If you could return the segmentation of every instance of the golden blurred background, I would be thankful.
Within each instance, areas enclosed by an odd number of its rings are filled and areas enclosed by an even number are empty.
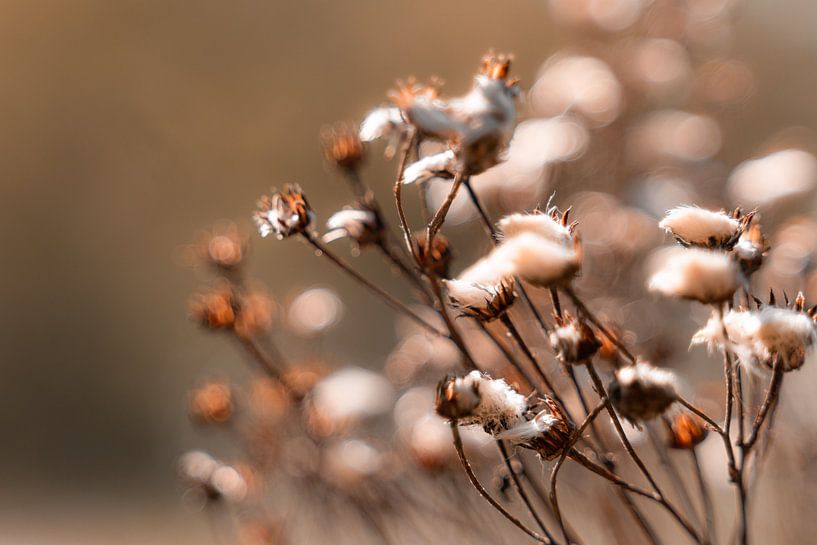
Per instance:
[[[336,120],[356,120],[379,102],[397,77],[442,75],[451,90],[466,89],[479,57],[490,47],[515,53],[514,71],[527,89],[544,59],[558,49],[567,32],[549,17],[545,0],[279,1],[6,0],[0,3],[0,170],[3,176],[2,365],[0,391],[0,543],[121,544],[199,543],[209,538],[204,520],[183,510],[174,473],[175,457],[200,439],[185,415],[186,392],[198,376],[240,369],[240,357],[223,341],[202,334],[186,317],[186,299],[204,278],[180,263],[180,246],[194,239],[197,230],[222,217],[248,222],[255,199],[272,184],[299,181],[324,218],[348,198],[345,187],[331,176],[320,159],[319,128]],[[811,0],[747,0],[738,11],[731,51],[754,70],[757,85],[749,107],[726,120],[721,158],[730,168],[755,151],[770,136],[791,125],[817,128],[817,33],[817,4]],[[290,286],[330,282],[347,297],[346,321],[327,338],[340,360],[378,368],[395,339],[389,312],[331,269],[316,266],[302,244],[262,245],[254,236],[253,269],[277,298],[287,298]],[[378,164],[369,169],[369,181],[382,196],[390,194],[391,167]],[[383,270],[365,256],[358,260],[364,270]],[[396,281],[380,272],[382,284]],[[359,323],[371,324],[362,336]]]

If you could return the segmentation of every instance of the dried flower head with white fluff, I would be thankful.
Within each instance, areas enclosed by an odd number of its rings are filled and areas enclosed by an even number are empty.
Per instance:
[[[444,281],[450,301],[460,316],[473,318],[486,322],[492,321],[505,314],[515,300],[515,295],[513,289],[513,279],[508,279],[496,284],[484,284],[472,283],[465,280],[452,279]]]
[[[569,245],[572,244],[573,232],[576,224],[567,224],[569,210],[560,215],[556,212],[548,213],[537,210],[530,213],[516,213],[505,216],[497,223],[498,230],[505,239],[512,238],[523,233],[531,233],[552,241]]]
[[[379,243],[384,235],[384,224],[377,211],[364,206],[356,206],[341,210],[330,216],[326,223],[328,231],[323,237],[324,242],[330,242],[347,236],[356,246],[361,247]]]
[[[403,142],[407,140],[411,131],[411,127],[404,118],[400,108],[393,106],[383,106],[370,111],[361,122],[358,135],[362,143],[369,143],[379,139],[384,139],[387,143],[385,154],[387,158],[391,158]]]
[[[575,318],[566,312],[563,317],[555,316],[556,326],[549,336],[550,343],[557,356],[565,364],[581,364],[594,355],[601,348],[601,343],[595,335],[592,329],[581,319]]]
[[[747,277],[754,273],[762,266],[764,258],[769,249],[769,246],[759,224],[755,223],[741,234],[737,243],[732,250],[743,272]]]
[[[742,282],[742,275],[738,266],[729,255],[723,252],[699,249],[686,249],[676,248],[665,251],[662,264],[648,281],[648,290],[669,297],[693,300],[706,304],[719,303],[730,299]]]
[[[678,397],[676,379],[674,374],[667,370],[658,368],[644,361],[618,369],[614,379],[609,388],[611,401],[622,417],[634,424],[652,419],[666,411]]]
[[[710,350],[727,348],[736,355],[741,363],[755,366],[760,365],[769,369],[773,368],[775,361],[780,361],[783,371],[795,370],[802,366],[808,354],[817,342],[817,333],[813,317],[802,311],[802,305],[791,309],[772,306],[766,306],[757,311],[741,310],[731,310],[725,314],[722,321],[718,314],[714,314],[703,328],[693,335],[692,344],[706,344]]]
[[[524,422],[524,416],[528,406],[526,398],[501,379],[492,379],[487,375],[476,370],[463,377],[448,377],[439,383],[435,403],[435,411],[442,417],[454,420],[463,425],[480,425],[487,432],[494,435]]]
[[[436,177],[453,178],[458,163],[454,151],[450,150],[446,151],[424,157],[407,166],[403,173],[402,183],[409,184],[427,181]]]
[[[527,421],[498,434],[499,438],[509,440],[512,444],[536,451],[544,460],[551,460],[560,455],[569,444],[575,426],[556,400],[546,395],[535,405],[529,408],[526,415]]]
[[[275,191],[270,195],[264,195],[257,203],[258,208],[253,217],[261,236],[266,237],[272,234],[281,239],[297,234],[304,233],[314,218],[314,214],[301,189],[298,185],[286,185],[282,191]]]
[[[480,73],[476,76],[471,90],[465,96],[444,100],[433,94],[419,93],[412,90],[407,91],[404,86],[395,93],[393,98],[408,120],[423,134],[446,142],[456,151],[459,167],[465,175],[475,175],[497,164],[501,152],[506,148],[512,134],[516,113],[514,102],[519,90],[516,82],[507,78],[511,62],[509,57],[489,54],[483,58]]]
[[[179,460],[178,465],[179,476],[182,481],[193,489],[203,494],[208,501],[222,500],[235,503],[244,499],[247,493],[247,484],[243,477],[234,467],[222,463],[203,451],[190,451],[182,456]]]
[[[741,216],[738,208],[732,216],[723,211],[711,211],[695,206],[679,206],[667,212],[664,218],[659,223],[659,227],[674,236],[679,243],[685,246],[731,249],[751,222],[754,212]]]
[[[523,233],[505,241],[499,246],[493,259],[505,261],[511,265],[514,275],[520,277],[534,286],[547,288],[559,285],[568,284],[580,269],[581,257],[579,241],[575,238],[572,248],[531,233]]]

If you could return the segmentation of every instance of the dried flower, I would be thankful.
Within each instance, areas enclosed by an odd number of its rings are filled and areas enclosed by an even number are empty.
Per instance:
[[[430,251],[430,255],[426,255],[425,251],[427,236],[426,232],[422,231],[414,234],[412,240],[415,252],[420,262],[435,275],[441,278],[448,278],[450,265],[453,258],[453,254],[448,240],[444,235],[437,233],[433,239]]]
[[[270,195],[265,195],[257,202],[258,210],[254,213],[253,218],[262,237],[266,237],[272,234],[281,239],[297,234],[303,233],[314,219],[314,214],[299,186],[295,185],[287,185],[282,192],[275,191]]]
[[[494,259],[505,260],[511,263],[515,274],[531,284],[540,287],[551,287],[569,283],[579,270],[581,261],[580,248],[578,240],[574,240],[574,246],[570,248],[537,235],[529,233],[523,233],[503,242],[499,247]]]
[[[232,416],[234,409],[231,390],[227,383],[219,381],[216,381],[207,383],[191,392],[189,403],[189,411],[190,415],[194,420],[206,424],[221,424],[227,422]]]
[[[502,236],[507,239],[523,233],[531,233],[552,241],[568,245],[572,245],[575,224],[567,224],[568,212],[560,215],[555,212],[547,213],[538,210],[531,213],[515,213],[504,217],[498,222],[497,226]]]
[[[555,317],[556,327],[549,335],[549,340],[558,358],[563,362],[569,364],[578,364],[582,363],[595,354],[602,345],[590,327],[581,319],[574,318],[570,313],[565,313],[563,318]]]
[[[417,182],[424,182],[436,177],[451,178],[453,177],[457,168],[457,158],[453,150],[447,150],[447,151],[424,157],[407,166],[404,171],[402,183],[407,184],[411,184]]]
[[[692,339],[692,344],[707,344],[710,350],[725,347],[735,353],[743,364],[760,364],[771,370],[776,360],[781,361],[784,371],[795,370],[802,366],[808,353],[817,342],[817,334],[813,318],[806,313],[799,310],[767,306],[758,311],[732,310],[725,314],[722,324],[719,315],[713,315],[702,329],[695,333]],[[724,328],[729,341],[724,338]]]
[[[326,160],[342,169],[349,170],[356,170],[365,158],[365,149],[358,132],[351,127],[345,124],[338,124],[332,127],[325,127],[321,132],[320,136],[323,150]]]
[[[526,399],[502,379],[492,379],[487,375],[476,370],[463,377],[448,377],[439,383],[435,403],[435,410],[442,417],[454,420],[463,425],[479,425],[487,432],[493,434],[510,429],[524,421],[524,414],[528,407]]]
[[[367,143],[383,138],[387,140],[387,146],[385,152],[386,158],[392,158],[398,147],[408,138],[411,130],[410,126],[405,120],[399,107],[385,106],[374,109],[367,114],[360,125],[359,137],[362,142]]]
[[[676,449],[692,449],[703,441],[708,434],[708,430],[704,425],[700,418],[684,412],[680,412],[670,421],[671,435],[669,439],[669,447]]]
[[[513,289],[513,280],[509,279],[495,284],[484,284],[472,283],[465,280],[454,280],[445,281],[449,299],[461,316],[469,317],[488,322],[495,320],[505,313],[514,302],[515,296]]]
[[[698,249],[686,249],[676,248],[665,252],[662,266],[650,277],[648,284],[649,290],[666,296],[693,300],[708,304],[719,303],[730,299],[741,283],[741,273],[739,268],[727,253]]]
[[[511,59],[490,54],[483,59],[481,71],[475,78],[473,88],[463,97],[443,100],[431,93],[419,93],[405,87],[396,93],[394,99],[412,124],[426,135],[448,142],[456,152],[460,167],[465,175],[477,174],[498,163],[500,154],[505,148],[511,136],[516,115],[514,100],[519,91],[516,82],[507,79]]]
[[[328,231],[322,239],[327,243],[343,237],[348,237],[358,248],[378,243],[382,240],[384,233],[384,224],[377,211],[365,206],[359,205],[351,208],[345,208],[330,216],[326,224]]]
[[[575,426],[566,415],[561,406],[549,396],[539,399],[537,404],[533,406],[527,411],[529,420],[506,431],[499,433],[498,437],[508,440],[516,445],[536,451],[544,460],[551,460],[560,455],[568,445]]]
[[[762,231],[759,225],[755,223],[747,230],[742,233],[737,243],[732,249],[745,276],[749,276],[758,270],[762,264],[769,247]]]
[[[652,419],[666,411],[677,398],[676,381],[674,374],[667,370],[657,368],[648,363],[641,361],[636,364],[620,368],[616,372],[615,378],[609,387],[610,399],[622,417],[634,424]]]
[[[700,246],[710,248],[717,248],[730,249],[737,243],[740,236],[748,226],[754,214],[753,212],[741,217],[738,209],[732,216],[722,211],[712,211],[693,206],[680,206],[668,211],[658,226],[671,234],[684,246]]]

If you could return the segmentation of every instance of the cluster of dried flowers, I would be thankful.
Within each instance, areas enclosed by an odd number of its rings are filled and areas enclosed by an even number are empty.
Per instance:
[[[748,545],[750,490],[769,442],[784,375],[803,366],[817,339],[815,308],[807,308],[802,292],[782,305],[753,297],[771,248],[758,222],[764,210],[813,189],[817,180],[814,158],[803,150],[780,151],[739,165],[728,180],[729,195],[759,209],[729,212],[692,206],[695,179],[710,178],[722,134],[714,116],[682,110],[685,101],[715,111],[739,104],[752,76],[739,61],[719,58],[717,29],[727,28],[732,2],[709,8],[704,26],[698,2],[681,15],[667,2],[621,2],[618,10],[594,10],[591,2],[551,2],[555,16],[584,30],[594,26],[616,49],[589,40],[583,56],[560,53],[547,60],[529,93],[530,117],[518,123],[519,82],[510,77],[510,56],[486,54],[469,90],[460,96],[445,97],[439,82],[400,81],[388,104],[371,110],[358,126],[338,125],[321,132],[325,158],[349,184],[356,201],[328,217],[323,235],[302,188],[292,184],[262,197],[253,218],[261,237],[298,238],[401,315],[401,339],[380,373],[356,367],[335,369],[329,354],[319,359],[285,357],[273,337],[274,303],[243,277],[248,240],[234,227],[205,235],[196,254],[220,273],[216,284],[191,302],[191,316],[205,327],[233,335],[261,372],[243,389],[221,380],[206,383],[190,395],[190,415],[198,424],[229,427],[238,436],[244,462],[229,467],[198,451],[184,456],[179,467],[185,483],[205,497],[205,505],[240,504],[242,544],[279,543],[312,522],[286,520],[287,503],[305,502],[311,509],[297,511],[330,528],[334,524],[327,511],[353,516],[355,531],[388,542],[437,540],[448,531],[462,542],[490,542],[502,529],[481,519],[470,491],[434,479],[462,467],[477,493],[501,516],[537,542],[557,545],[590,542],[583,526],[571,524],[572,510],[560,508],[557,487],[561,467],[570,459],[599,479],[574,478],[585,491],[612,485],[619,500],[599,499],[599,512],[615,512],[616,543],[660,543],[656,512],[667,514],[672,523],[661,528],[672,542],[716,543],[713,507],[695,449],[711,431],[721,438],[728,462],[722,474],[737,488],[739,541]],[[661,319],[651,310],[626,314],[624,302],[644,292],[627,274],[650,251],[652,267],[646,292],[709,306],[712,318],[683,345],[704,344],[724,357],[723,419],[711,416],[682,395],[685,387],[667,366],[674,351],[662,342],[679,319]],[[292,337],[322,337],[340,315],[340,300],[326,289],[313,289],[292,301],[288,313]],[[488,247],[480,257],[454,275],[452,243],[440,232],[462,195],[485,231],[475,246]],[[377,251],[415,292],[415,301],[403,302],[330,248],[330,242],[348,238],[354,256],[365,250]],[[361,165],[377,141],[385,141],[385,157],[399,162],[393,188],[396,223],[363,180]],[[573,209],[538,203],[547,187],[576,192]],[[687,452],[695,462],[697,478],[674,472],[668,448]],[[572,187],[586,172],[616,172],[594,185]],[[418,190],[421,209],[405,210],[403,190]],[[479,473],[502,463],[495,484],[486,485]],[[657,250],[661,229],[679,244]],[[526,514],[507,500],[509,487],[518,495]],[[758,187],[758,178],[775,177],[774,189]],[[764,394],[757,401],[745,394],[749,383]],[[497,198],[497,183],[519,199]],[[627,206],[618,198],[626,187],[635,198]],[[652,440],[652,449],[633,440],[640,432]],[[700,483],[697,503],[688,489],[692,481]],[[501,454],[499,463],[485,451],[493,444]],[[648,216],[669,209],[657,225]],[[545,464],[552,461],[548,480],[540,478]],[[489,215],[494,209],[507,213],[495,222]],[[658,483],[670,479],[674,494]],[[669,24],[682,15],[687,25]],[[419,216],[423,230],[410,228]],[[616,33],[630,28],[628,40]]]

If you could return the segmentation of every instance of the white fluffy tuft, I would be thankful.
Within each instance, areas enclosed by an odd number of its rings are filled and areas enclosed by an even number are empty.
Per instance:
[[[662,265],[651,277],[648,282],[648,290],[666,296],[694,300],[707,304],[722,302],[731,298],[741,282],[741,274],[737,265],[727,253],[698,249],[675,248],[666,251]]]
[[[659,224],[660,227],[680,240],[693,245],[714,247],[725,244],[737,236],[741,227],[740,222],[722,211],[712,211],[694,206],[679,206],[667,212]]]

